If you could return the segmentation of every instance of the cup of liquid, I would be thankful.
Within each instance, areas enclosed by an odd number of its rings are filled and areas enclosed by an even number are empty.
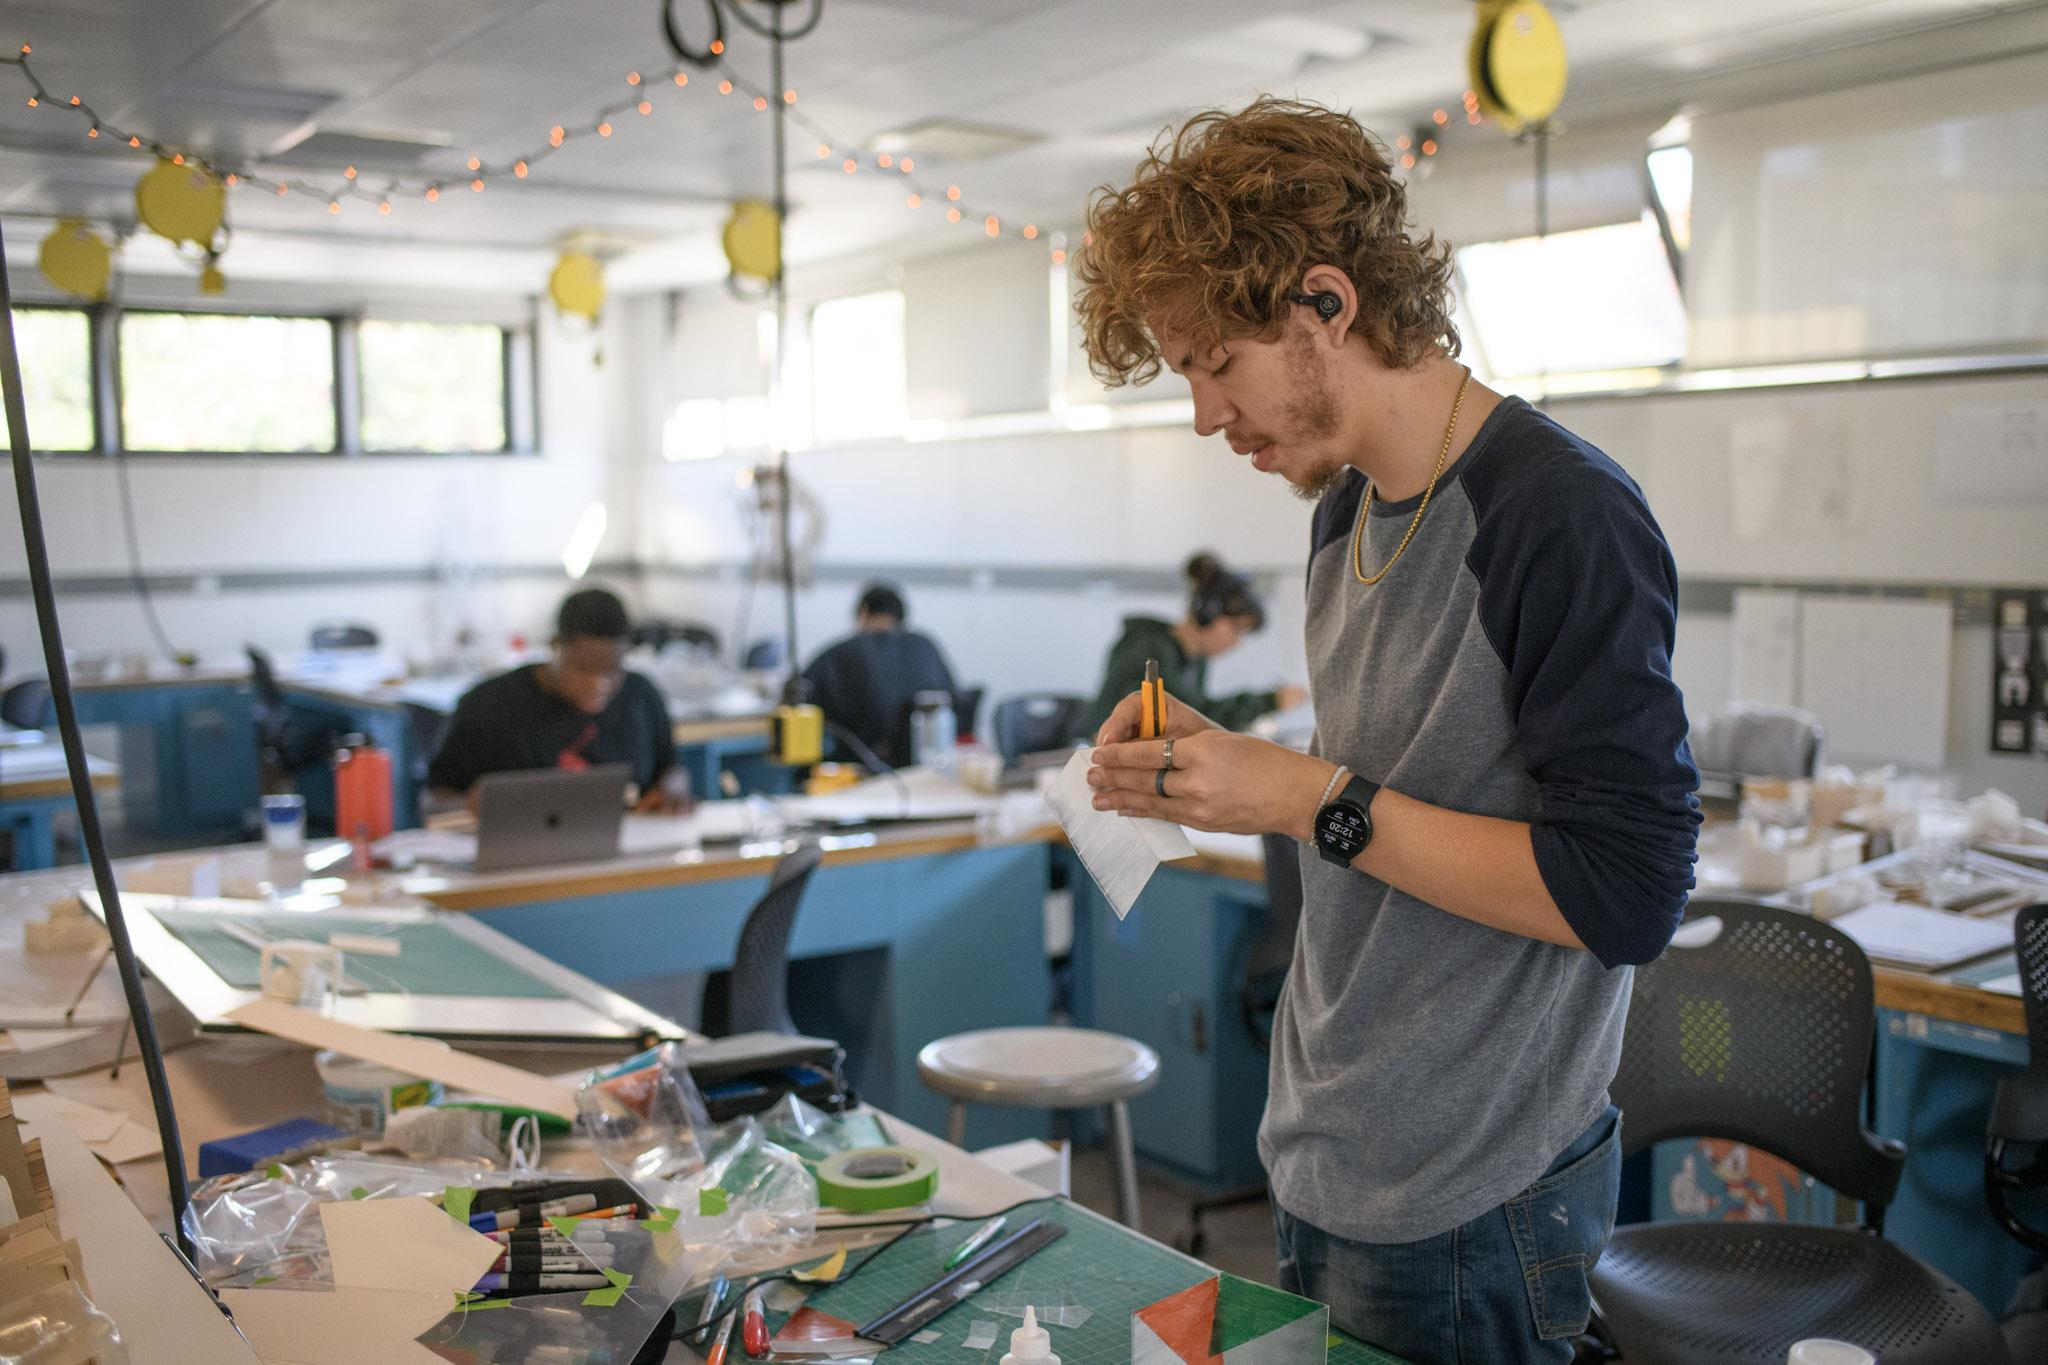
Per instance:
[[[262,814],[265,843],[270,852],[292,854],[303,852],[305,846],[306,816],[304,797],[296,793],[262,796]]]

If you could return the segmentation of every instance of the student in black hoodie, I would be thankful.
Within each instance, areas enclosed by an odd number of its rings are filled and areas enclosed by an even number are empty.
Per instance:
[[[1148,660],[1157,660],[1166,693],[1226,728],[1243,730],[1262,715],[1296,706],[1308,698],[1305,688],[1288,684],[1271,691],[1250,691],[1211,698],[1206,687],[1208,661],[1234,649],[1246,635],[1264,628],[1264,607],[1245,579],[1228,571],[1214,555],[1206,551],[1195,554],[1184,568],[1191,587],[1188,611],[1179,624],[1141,615],[1125,618],[1123,632],[1110,651],[1098,695],[1086,717],[1081,733],[1092,737],[1122,699],[1138,686]]]

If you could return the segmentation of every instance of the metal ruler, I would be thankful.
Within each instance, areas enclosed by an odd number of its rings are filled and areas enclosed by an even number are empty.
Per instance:
[[[926,1325],[1067,1233],[1065,1226],[1037,1218],[972,1257],[938,1281],[859,1328],[857,1336],[893,1346],[923,1329]]]

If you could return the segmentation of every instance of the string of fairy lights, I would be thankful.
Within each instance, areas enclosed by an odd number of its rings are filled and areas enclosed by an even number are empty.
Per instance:
[[[394,202],[415,199],[432,205],[452,190],[482,194],[492,180],[528,180],[538,165],[570,143],[611,138],[627,116],[649,117],[657,113],[656,92],[680,91],[693,85],[692,71],[682,64],[657,71],[629,70],[624,77],[627,93],[579,119],[565,119],[550,126],[544,140],[505,161],[487,162],[475,155],[467,159],[464,173],[417,179],[382,178],[373,187],[355,165],[344,167],[341,184],[270,173],[253,165],[235,164],[113,124],[79,95],[55,96],[33,69],[31,43],[23,42],[17,54],[0,57],[0,62],[18,69],[30,87],[27,106],[69,112],[85,122],[87,138],[105,146],[144,151],[178,166],[192,165],[227,186],[288,196],[296,193],[339,215],[348,201],[365,201],[386,217],[394,212]],[[1054,264],[1066,260],[1064,233],[1043,233],[1034,222],[1007,226],[999,215],[977,211],[958,184],[936,185],[920,178],[914,156],[873,150],[837,137],[799,108],[797,90],[768,91],[725,60],[725,42],[716,39],[709,47],[715,63],[700,84],[715,74],[717,95],[749,99],[755,111],[766,113],[779,98],[792,121],[815,139],[818,160],[836,160],[848,176],[868,169],[901,177],[907,210],[944,204],[944,217],[952,224],[979,222],[985,237],[1036,242],[1044,238]]]

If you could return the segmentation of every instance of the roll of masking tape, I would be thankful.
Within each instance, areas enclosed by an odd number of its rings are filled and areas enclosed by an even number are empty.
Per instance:
[[[939,1172],[936,1162],[927,1154],[902,1147],[886,1146],[859,1149],[833,1154],[818,1165],[815,1173],[823,1203],[851,1213],[900,1208],[926,1202],[936,1193]]]

